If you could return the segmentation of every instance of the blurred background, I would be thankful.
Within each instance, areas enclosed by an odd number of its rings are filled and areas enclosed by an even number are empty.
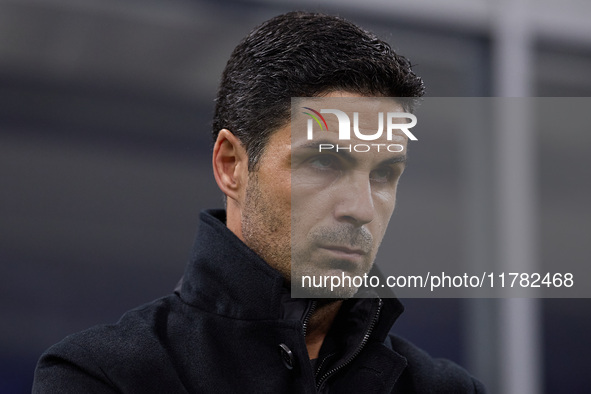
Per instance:
[[[0,0],[0,393],[30,393],[35,362],[45,349],[69,334],[99,323],[114,322],[128,309],[169,293],[183,272],[194,237],[199,210],[223,205],[210,171],[210,124],[218,79],[234,46],[256,25],[273,16],[289,10],[321,11],[346,17],[388,41],[400,53],[410,58],[432,97],[591,97],[591,3],[585,0],[490,1],[482,0],[408,0],[324,1],[322,9],[313,1],[165,0]],[[491,260],[500,269],[534,270],[545,263],[571,259],[590,262],[590,177],[586,160],[591,141],[586,124],[567,128],[551,110],[552,128],[527,127],[511,136],[511,129],[489,133],[421,134],[423,145],[415,144],[399,192],[398,206],[390,226],[401,243],[398,255],[402,263],[418,259],[463,259],[470,263]],[[484,381],[493,393],[588,393],[588,353],[591,349],[591,302],[587,299],[495,300],[411,299],[395,330],[432,354],[458,362]],[[590,278],[578,278],[578,283],[588,286]]]

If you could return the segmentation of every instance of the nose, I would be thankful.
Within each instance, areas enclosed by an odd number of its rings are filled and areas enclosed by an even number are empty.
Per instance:
[[[370,180],[368,175],[360,172],[353,175],[343,182],[342,187],[338,189],[337,202],[335,209],[335,215],[338,221],[345,221],[357,226],[361,226],[372,221],[375,213]]]

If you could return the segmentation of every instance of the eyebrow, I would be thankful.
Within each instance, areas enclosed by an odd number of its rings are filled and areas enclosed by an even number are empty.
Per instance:
[[[296,147],[295,148],[296,151],[303,150],[311,150],[318,151],[319,144],[328,144],[335,145],[335,141],[325,139],[321,139],[323,140],[311,141],[303,144]],[[388,158],[380,162],[379,165],[392,165],[398,163],[406,163],[408,157],[404,154]],[[341,157],[345,160],[351,162],[357,162],[357,160],[352,153],[344,150],[337,152],[335,151],[331,152],[342,156]],[[357,153],[362,154],[361,151]]]

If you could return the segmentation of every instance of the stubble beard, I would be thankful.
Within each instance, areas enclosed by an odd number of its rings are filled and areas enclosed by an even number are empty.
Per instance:
[[[288,283],[291,277],[291,257],[289,213],[282,212],[281,208],[268,199],[265,193],[261,190],[256,172],[250,172],[249,177],[241,226],[243,236],[246,244],[269,265],[281,273]]]
[[[256,171],[252,172],[249,177],[241,225],[242,233],[246,244],[270,266],[278,271],[285,279],[289,285],[294,280],[297,287],[297,296],[303,296],[309,298],[331,298],[335,300],[342,300],[351,298],[357,293],[358,289],[354,287],[340,287],[332,290],[327,287],[301,287],[303,275],[317,275],[322,272],[305,263],[310,258],[308,249],[296,247],[292,255],[291,234],[297,227],[297,218],[292,217],[290,208],[281,207],[267,197],[270,195],[261,189]],[[371,239],[369,234],[364,237]],[[365,242],[371,242],[367,238]],[[297,261],[301,262],[299,267]]]

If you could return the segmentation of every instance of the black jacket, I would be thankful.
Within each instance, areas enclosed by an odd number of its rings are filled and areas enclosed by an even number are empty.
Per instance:
[[[290,298],[281,275],[269,266],[226,228],[224,211],[203,212],[192,259],[186,270],[182,286],[174,293],[126,313],[117,324],[100,326],[69,336],[42,355],[35,372],[33,393],[314,393],[319,392],[342,393],[482,393],[482,386],[463,369],[446,360],[436,360],[405,340],[389,334],[390,328],[403,309],[396,299],[358,299],[345,301],[324,343],[314,370],[308,356],[304,338],[304,326],[312,305],[312,301]]]

